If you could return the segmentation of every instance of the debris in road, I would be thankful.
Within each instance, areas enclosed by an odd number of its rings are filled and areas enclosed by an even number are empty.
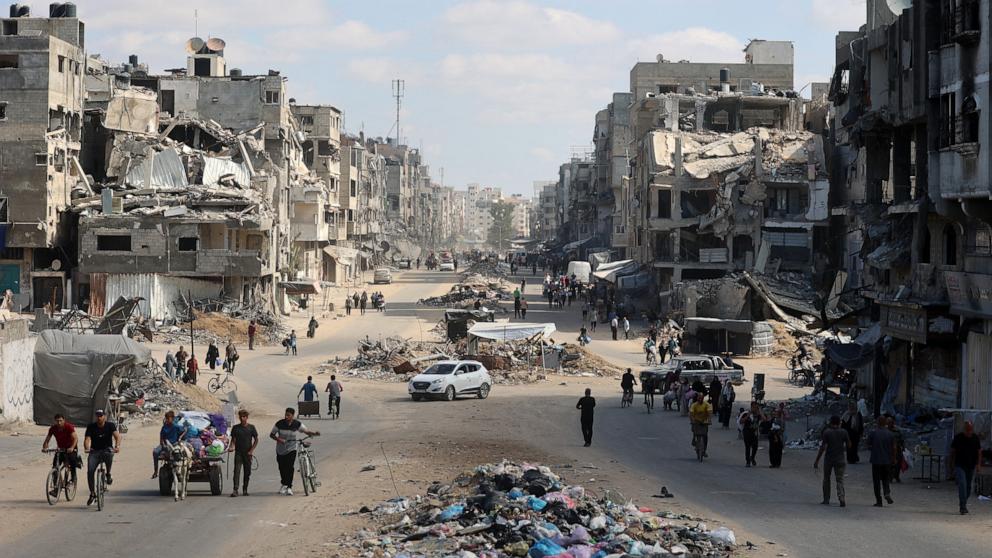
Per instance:
[[[360,470],[360,472],[364,472],[373,471],[377,468],[373,465],[366,465]]]
[[[737,547],[734,532],[723,526],[710,531],[697,517],[640,507],[611,491],[599,497],[580,486],[570,486],[547,467],[529,464],[504,463],[483,465],[456,478],[451,485],[435,483],[423,494],[412,499],[398,498],[379,505],[369,511],[377,527],[368,527],[336,541],[341,552],[369,557],[402,556],[568,557],[681,555],[706,557],[731,555]]]

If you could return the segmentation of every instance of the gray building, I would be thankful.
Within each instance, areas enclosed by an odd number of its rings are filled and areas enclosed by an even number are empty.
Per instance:
[[[83,79],[86,61],[84,53],[85,25],[75,15],[74,5],[68,17],[31,17],[22,6],[21,16],[0,19],[0,160],[0,229],[4,233],[0,250],[0,291],[9,289],[15,293],[19,308],[26,309],[52,304],[58,309],[74,302],[67,285],[67,270],[73,264],[65,256],[76,253],[70,244],[66,215],[71,193],[83,179],[79,163],[83,110]]]

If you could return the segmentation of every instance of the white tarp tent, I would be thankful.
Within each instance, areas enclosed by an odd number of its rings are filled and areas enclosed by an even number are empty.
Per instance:
[[[499,341],[507,341],[529,339],[539,336],[542,340],[548,338],[556,329],[555,323],[532,324],[490,323],[477,323],[468,330],[468,336]]]
[[[618,275],[624,275],[633,273],[637,270],[638,264],[632,260],[622,260],[620,261],[603,264],[598,267],[597,271],[593,272],[593,277],[613,283],[615,283]]]

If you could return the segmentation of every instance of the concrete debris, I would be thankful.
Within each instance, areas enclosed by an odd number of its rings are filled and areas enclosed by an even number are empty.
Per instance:
[[[500,313],[508,313],[509,311],[500,305],[501,301],[512,299],[512,289],[506,281],[497,275],[484,275],[474,271],[470,271],[463,274],[460,282],[453,286],[450,292],[443,295],[421,299],[418,304],[440,307],[466,309],[473,308],[477,301],[486,308]]]
[[[583,557],[606,556],[731,556],[737,547],[734,532],[724,527],[711,530],[697,518],[688,515],[638,506],[615,491],[605,490],[600,497],[580,486],[568,484],[548,467],[530,464],[504,463],[483,465],[461,475],[450,484],[435,483],[421,496],[394,499],[362,512],[370,515],[374,525],[335,542],[343,554],[371,557],[388,556],[530,557],[537,558],[556,556]]]
[[[146,367],[132,367],[126,375],[115,379],[111,387],[113,394],[121,398],[121,410],[126,412],[129,421],[139,420],[145,424],[159,424],[164,413],[169,410],[191,410],[200,409],[210,411],[218,410],[221,406],[221,402],[200,388],[171,380],[160,366],[154,362]]]

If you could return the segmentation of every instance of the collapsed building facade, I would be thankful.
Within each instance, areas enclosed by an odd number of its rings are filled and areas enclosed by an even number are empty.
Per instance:
[[[869,7],[868,24],[857,31],[840,32],[836,40],[836,65],[830,89],[833,112],[834,157],[831,196],[831,238],[844,239],[831,245],[832,265],[849,270],[848,290],[856,289],[872,303],[861,319],[865,323],[877,322],[888,341],[861,371],[858,382],[879,407],[884,400],[888,405],[992,409],[992,305],[988,304],[992,275],[992,226],[989,144],[989,1],[964,0],[953,2],[913,1],[907,9],[893,12],[884,4]]]

